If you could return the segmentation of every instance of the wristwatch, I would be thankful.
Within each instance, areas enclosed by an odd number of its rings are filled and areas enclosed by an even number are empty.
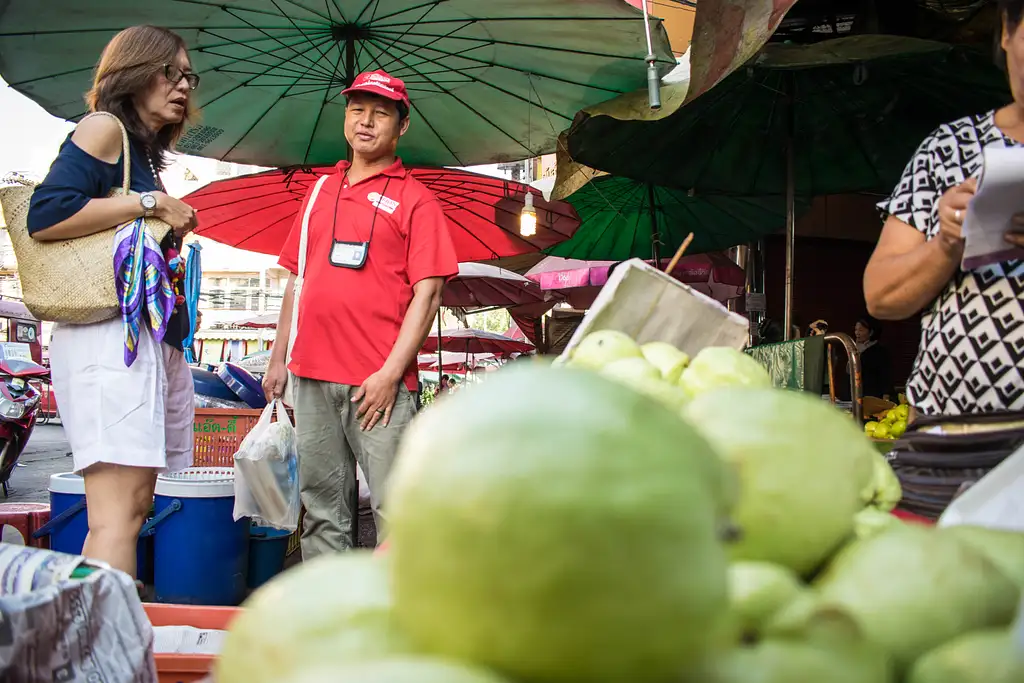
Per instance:
[[[145,192],[139,195],[139,200],[145,217],[149,217],[153,215],[157,206],[157,200],[154,194],[150,192]]]

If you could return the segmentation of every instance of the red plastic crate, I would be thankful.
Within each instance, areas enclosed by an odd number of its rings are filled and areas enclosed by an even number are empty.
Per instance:
[[[193,428],[194,434],[194,467],[233,467],[233,457],[245,436],[249,433],[259,420],[262,410],[234,410],[203,408],[196,408]]]
[[[232,620],[241,612],[240,608],[173,605],[145,603],[144,608],[153,626],[190,626],[201,629],[227,630]],[[211,673],[216,657],[208,655],[156,654],[155,657],[159,683],[196,683],[206,678]]]

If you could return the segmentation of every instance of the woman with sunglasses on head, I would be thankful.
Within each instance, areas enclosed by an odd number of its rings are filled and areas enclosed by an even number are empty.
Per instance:
[[[74,469],[84,476],[89,528],[83,554],[135,575],[137,534],[151,508],[157,473],[184,469],[193,463],[193,382],[181,348],[189,326],[182,285],[180,254],[183,236],[197,226],[195,210],[167,194],[158,176],[191,113],[191,93],[198,85],[183,40],[173,32],[153,26],[136,26],[118,33],[103,50],[87,99],[90,115],[84,118],[62,146],[44,181],[34,191],[28,217],[28,230],[36,240],[49,241],[86,237],[144,217],[155,217],[172,228],[153,255],[172,287],[163,293],[169,313],[162,342],[143,320],[137,342],[127,345],[124,324],[121,317],[89,325],[59,325],[53,332],[50,349],[53,385],[61,403],[62,422],[74,456]],[[131,194],[108,198],[111,189],[121,187],[123,169],[121,120],[129,135]],[[128,345],[138,354],[129,364],[126,353]]]

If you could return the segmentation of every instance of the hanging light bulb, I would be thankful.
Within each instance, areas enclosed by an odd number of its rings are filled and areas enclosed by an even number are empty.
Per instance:
[[[534,199],[532,193],[527,191],[523,208],[520,215],[520,232],[523,237],[529,237],[536,234],[537,216],[534,204]]]

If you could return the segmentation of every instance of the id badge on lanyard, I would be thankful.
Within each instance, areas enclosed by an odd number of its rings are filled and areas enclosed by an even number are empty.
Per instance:
[[[332,243],[332,247],[329,255],[329,260],[332,266],[356,269],[362,268],[365,264],[368,252],[369,242],[352,242],[340,241],[335,239]]]
[[[334,208],[334,221],[333,225],[335,230],[332,234],[332,243],[329,255],[329,262],[332,266],[353,269],[362,269],[367,261],[369,248],[372,238],[379,207],[379,201],[375,206],[369,236],[366,241],[345,241],[336,239],[337,214],[342,188],[339,189]],[[387,178],[382,195],[386,195],[387,188],[391,178]]]

